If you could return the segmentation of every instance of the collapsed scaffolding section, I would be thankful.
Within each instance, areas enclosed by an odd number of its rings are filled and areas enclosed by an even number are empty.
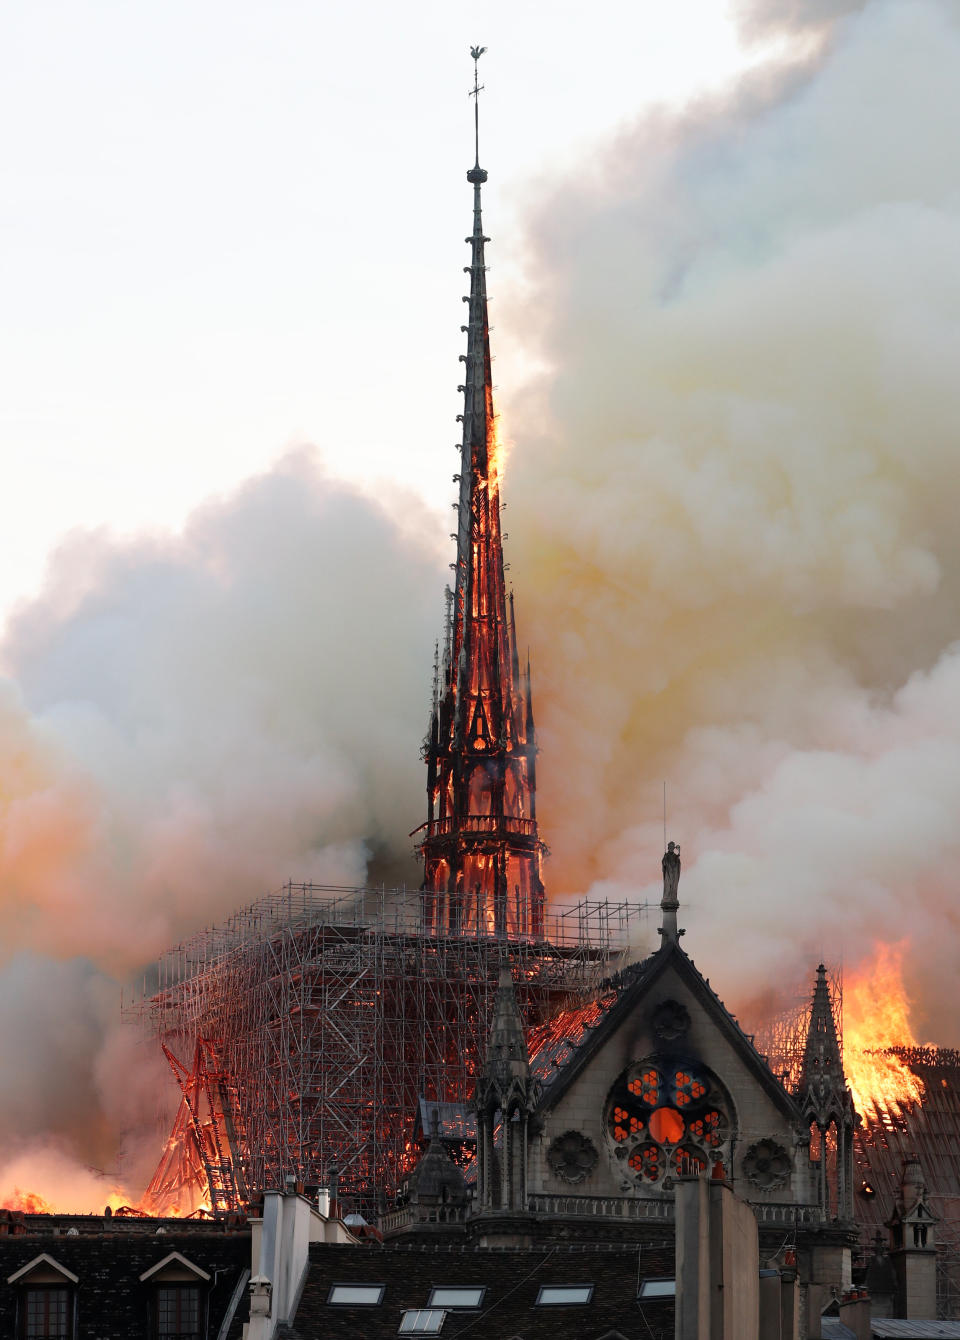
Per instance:
[[[366,1210],[393,1196],[417,1156],[414,1133],[419,1100],[466,1102],[482,1057],[501,963],[511,964],[519,1002],[531,1027],[566,1005],[587,1000],[624,960],[635,919],[645,906],[586,901],[546,918],[542,939],[430,934],[423,927],[438,924],[422,893],[289,884],[279,893],[265,898],[165,954],[159,965],[158,989],[132,1007],[167,1051],[182,1093],[181,1112],[143,1205],[154,1213],[194,1210],[197,1186],[207,1187],[206,1205],[216,1214],[239,1209],[259,1192],[291,1181],[306,1188],[338,1182],[340,1199]]]

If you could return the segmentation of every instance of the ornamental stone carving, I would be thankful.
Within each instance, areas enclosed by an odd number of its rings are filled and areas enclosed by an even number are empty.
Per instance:
[[[789,1153],[784,1147],[772,1140],[764,1139],[750,1146],[744,1155],[742,1167],[747,1180],[758,1190],[771,1190],[782,1186],[789,1180],[792,1170],[792,1163]]]
[[[598,1162],[598,1152],[592,1141],[581,1133],[576,1131],[568,1131],[553,1140],[547,1151],[547,1161],[552,1171],[563,1180],[571,1184],[579,1183],[589,1176]]]
[[[666,1041],[673,1041],[683,1036],[690,1027],[690,1015],[684,1006],[675,1000],[669,999],[660,1003],[654,1011],[652,1019],[653,1031],[661,1038]]]

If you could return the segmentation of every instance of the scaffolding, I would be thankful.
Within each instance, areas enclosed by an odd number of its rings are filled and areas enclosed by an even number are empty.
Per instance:
[[[565,1005],[586,1001],[626,959],[632,925],[647,905],[588,900],[547,916],[541,938],[429,934],[423,927],[436,924],[428,893],[289,884],[163,955],[158,966],[158,987],[128,1011],[149,1025],[167,1051],[182,1091],[181,1113],[147,1197],[155,1212],[174,1207],[186,1211],[182,1192],[203,1178],[214,1213],[236,1210],[258,1192],[290,1181],[307,1188],[338,1182],[340,1200],[369,1211],[392,1197],[417,1156],[415,1133],[418,1100],[467,1101],[484,1048],[500,966],[509,963],[528,1026],[539,1024]],[[181,1059],[194,1055],[192,1071]]]
[[[804,1055],[809,1029],[813,996],[808,984],[804,983],[790,993],[781,1009],[758,1024],[754,1038],[756,1047],[766,1059],[770,1068],[788,1091],[797,1093],[801,1083]],[[827,981],[838,1042],[843,1056],[843,994],[842,971],[827,968]]]

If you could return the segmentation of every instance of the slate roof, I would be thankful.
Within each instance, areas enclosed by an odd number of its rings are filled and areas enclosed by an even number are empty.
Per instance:
[[[539,1106],[542,1111],[556,1103],[592,1057],[631,1012],[668,965],[672,964],[681,978],[700,999],[721,1031],[736,1049],[775,1103],[792,1119],[799,1119],[799,1110],[793,1097],[788,1093],[755,1046],[753,1037],[746,1033],[686,953],[676,944],[665,942],[656,953],[627,969],[609,983],[608,990],[589,1006],[562,1012],[552,1020],[532,1031],[529,1042],[532,1071],[544,1087]]]
[[[909,1320],[885,1318],[871,1318],[871,1331],[875,1340],[960,1340],[960,1321]]]
[[[139,1220],[140,1232],[131,1229],[128,1222],[118,1231],[103,1231],[101,1218],[89,1218],[82,1232],[78,1216],[76,1237],[50,1231],[0,1236],[0,1337],[15,1335],[18,1288],[7,1284],[8,1277],[44,1252],[77,1277],[78,1340],[126,1340],[147,1334],[155,1283],[141,1282],[140,1276],[175,1251],[210,1274],[209,1299],[210,1335],[217,1336],[235,1293],[250,1264],[251,1231],[225,1232],[209,1224],[179,1232],[175,1226],[157,1234],[157,1221]],[[240,1340],[243,1320],[248,1317],[245,1290],[227,1335],[229,1340]]]
[[[923,1097],[921,1104],[894,1104],[877,1119],[867,1119],[855,1134],[856,1217],[864,1229],[865,1243],[877,1228],[883,1230],[892,1214],[899,1191],[904,1157],[918,1153],[927,1190],[927,1200],[936,1215],[947,1221],[960,1218],[960,1051],[925,1047],[891,1048],[889,1053],[903,1063],[922,1085]],[[864,1183],[872,1189],[873,1195],[864,1194]]]
[[[477,1141],[476,1115],[471,1104],[428,1099],[421,1095],[418,1101],[416,1139],[429,1138],[435,1133],[444,1141],[456,1143]]]
[[[432,1287],[480,1285],[487,1287],[480,1310],[447,1311],[440,1340],[467,1335],[473,1340],[557,1340],[557,1336],[576,1336],[578,1340],[602,1340],[613,1330],[628,1340],[674,1340],[674,1299],[637,1301],[638,1278],[674,1276],[674,1245],[665,1243],[658,1246],[609,1247],[514,1249],[472,1248],[464,1246],[388,1246],[362,1251],[331,1244],[311,1244],[308,1276],[294,1324],[285,1332],[286,1340],[311,1340],[321,1335],[330,1340],[376,1340],[397,1335],[403,1311],[426,1307]],[[370,1307],[342,1307],[327,1305],[331,1284],[364,1282],[385,1285],[383,1303]],[[593,1284],[593,1300],[587,1305],[536,1307],[540,1285]]]

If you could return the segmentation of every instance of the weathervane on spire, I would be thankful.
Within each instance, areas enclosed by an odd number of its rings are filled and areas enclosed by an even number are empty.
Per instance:
[[[475,102],[475,167],[479,169],[479,122],[478,117],[479,93],[484,88],[478,84],[478,63],[481,56],[486,52],[487,48],[478,45],[471,47],[471,55],[475,64],[475,80],[473,89],[469,91],[469,96],[473,97]]]

